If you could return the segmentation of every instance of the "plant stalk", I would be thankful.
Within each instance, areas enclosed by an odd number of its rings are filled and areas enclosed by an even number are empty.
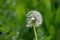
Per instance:
[[[38,40],[37,37],[36,29],[35,26],[33,27],[34,31],[35,39]]]

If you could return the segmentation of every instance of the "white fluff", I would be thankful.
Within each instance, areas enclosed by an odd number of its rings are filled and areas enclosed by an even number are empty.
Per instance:
[[[27,18],[27,24],[26,25],[29,25],[30,28],[30,22],[31,24],[32,20],[35,20],[36,17],[36,21],[35,25],[36,27],[42,24],[43,21],[41,13],[37,11],[31,10],[33,11],[28,12],[26,16]],[[35,17],[35,18],[34,19],[34,17]],[[29,26],[27,26],[27,27],[28,27]]]

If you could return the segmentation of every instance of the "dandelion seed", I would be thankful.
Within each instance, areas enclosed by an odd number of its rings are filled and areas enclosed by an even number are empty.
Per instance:
[[[33,11],[28,12],[26,16],[27,18],[27,25],[26,23],[27,27],[29,27],[33,26],[33,24],[37,27],[42,24],[43,20],[42,21],[42,16],[40,12],[32,10]]]

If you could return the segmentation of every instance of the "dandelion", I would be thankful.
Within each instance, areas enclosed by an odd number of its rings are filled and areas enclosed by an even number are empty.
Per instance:
[[[33,27],[34,31],[35,39],[38,40],[37,37],[37,35],[35,27],[37,27],[41,25],[42,23],[43,22],[41,13],[37,11],[31,10],[33,11],[28,12],[27,16],[26,14],[27,19],[27,23],[26,26],[29,27]]]
[[[28,12],[27,16],[26,14],[27,20],[27,25],[25,26],[30,27],[34,25],[31,23],[34,23],[36,27],[40,26],[42,23],[43,22],[41,13],[37,11],[31,10],[33,11]]]

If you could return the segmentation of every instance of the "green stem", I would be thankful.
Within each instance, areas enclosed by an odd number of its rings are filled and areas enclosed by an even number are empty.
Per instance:
[[[35,26],[33,27],[34,31],[35,39],[37,40],[37,35],[36,31]]]

